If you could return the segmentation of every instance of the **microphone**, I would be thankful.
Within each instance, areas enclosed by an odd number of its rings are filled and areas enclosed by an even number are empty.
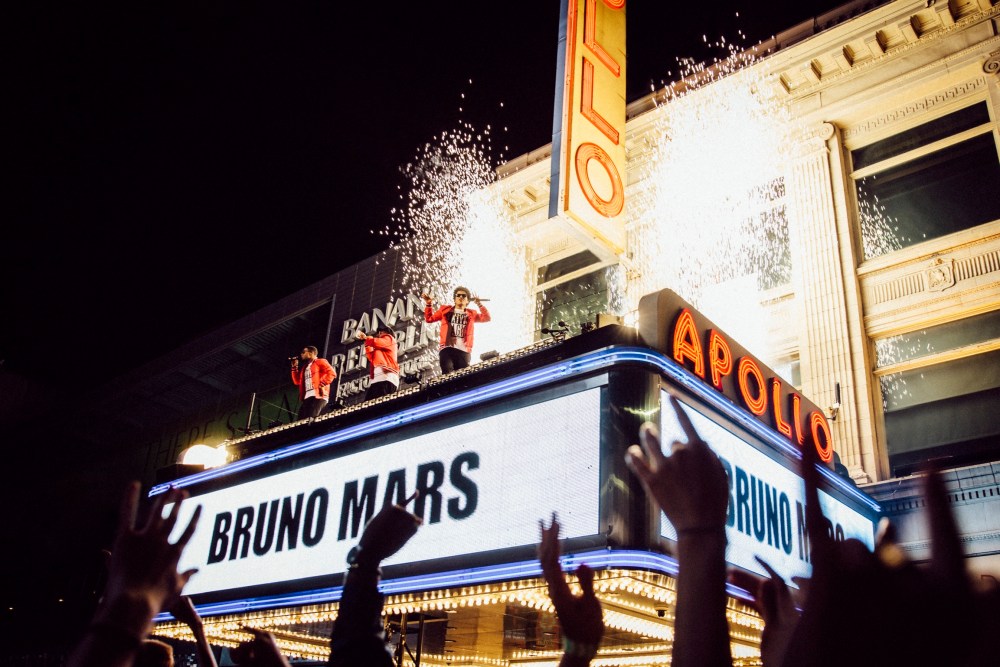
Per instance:
[[[487,302],[491,300],[491,299],[488,298],[476,297],[473,300],[481,302]]]
[[[568,326],[565,322],[561,320],[557,322],[560,328],[556,328],[544,327],[540,329],[540,333],[544,334],[559,335],[564,334],[568,332]]]

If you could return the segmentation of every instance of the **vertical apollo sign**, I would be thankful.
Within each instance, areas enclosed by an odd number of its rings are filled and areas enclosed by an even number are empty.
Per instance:
[[[626,33],[625,0],[564,0],[561,13],[553,131],[553,151],[551,172],[550,217],[561,216],[600,246],[618,256],[624,249],[624,226],[616,220],[623,210],[625,182],[625,151],[624,144],[626,99],[625,37]]]

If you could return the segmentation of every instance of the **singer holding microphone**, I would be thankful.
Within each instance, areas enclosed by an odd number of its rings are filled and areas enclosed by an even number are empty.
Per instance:
[[[480,310],[468,308],[471,293],[466,287],[458,286],[453,291],[454,305],[442,305],[435,312],[431,297],[425,293],[421,295],[425,303],[425,319],[427,323],[442,322],[440,329],[439,360],[442,373],[448,373],[470,366],[474,335],[474,327],[477,322],[487,322],[491,320],[489,312],[478,297],[471,298]]]
[[[374,335],[370,337],[360,330],[355,333],[356,339],[364,342],[365,353],[368,361],[370,382],[365,395],[365,401],[384,396],[395,392],[399,385],[399,367],[397,359],[397,343],[393,329],[384,323],[378,326]]]
[[[318,349],[314,346],[306,346],[298,357],[290,357],[291,365],[291,377],[293,382],[299,389],[299,396],[301,402],[297,420],[317,417],[330,400],[330,385],[336,377],[336,372],[328,361],[318,356]],[[306,364],[300,369],[300,359]]]

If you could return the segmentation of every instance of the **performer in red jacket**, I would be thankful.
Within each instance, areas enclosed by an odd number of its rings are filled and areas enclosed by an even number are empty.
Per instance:
[[[330,400],[330,385],[336,377],[336,373],[328,361],[318,356],[318,349],[314,346],[306,346],[298,357],[291,360],[291,377],[293,382],[299,389],[299,395],[301,403],[298,415],[299,420],[317,417]],[[300,370],[299,359],[307,363]]]
[[[421,295],[425,302],[425,320],[429,323],[441,321],[440,335],[439,358],[442,372],[446,373],[468,367],[470,363],[474,337],[474,326],[476,322],[487,322],[491,320],[489,312],[478,297],[473,298],[480,310],[467,308],[470,298],[470,292],[466,287],[458,286],[453,290],[454,306],[443,305],[434,312],[431,297],[425,293]]]
[[[378,326],[375,336],[367,336],[364,332],[359,330],[356,334],[357,339],[365,342],[365,353],[368,360],[370,382],[364,400],[369,400],[390,394],[397,390],[399,383],[399,366],[397,360],[397,342],[393,331],[388,325],[382,324]]]

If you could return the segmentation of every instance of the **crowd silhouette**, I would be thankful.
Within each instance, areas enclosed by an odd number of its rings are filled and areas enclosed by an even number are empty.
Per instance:
[[[924,477],[924,496],[931,537],[931,557],[925,565],[910,561],[898,543],[892,524],[882,519],[873,551],[855,539],[837,540],[819,505],[816,454],[804,447],[801,472],[805,482],[807,523],[813,568],[811,577],[788,584],[767,562],[759,561],[769,576],[759,577],[740,570],[726,571],[727,476],[719,459],[699,436],[678,400],[670,399],[687,440],[671,442],[665,454],[656,425],[645,423],[639,431],[639,443],[629,448],[626,461],[652,500],[661,508],[677,531],[676,556],[678,563],[676,613],[671,663],[675,667],[719,667],[733,665],[726,614],[727,581],[747,590],[764,622],[760,658],[766,667],[821,667],[837,665],[996,665],[1000,654],[1000,588],[994,579],[973,580],[968,571],[940,473],[932,468]],[[155,615],[165,610],[190,627],[196,639],[199,667],[216,667],[195,606],[181,592],[194,571],[177,572],[178,561],[200,518],[199,507],[174,543],[169,541],[187,493],[173,488],[154,499],[144,519],[138,519],[139,483],[131,483],[122,501],[117,535],[108,563],[107,583],[93,619],[69,656],[68,667],[118,667],[174,664],[170,646],[149,637]],[[339,613],[332,631],[330,666],[390,667],[394,664],[382,623],[383,597],[378,590],[382,561],[403,548],[422,522],[405,508],[412,498],[401,505],[385,505],[366,525],[347,571]],[[593,588],[594,571],[582,564],[575,572],[582,594],[573,594],[560,563],[559,520],[554,513],[547,526],[540,520],[539,561],[560,626],[563,651],[561,667],[588,666],[599,651],[605,628],[601,606]],[[270,632],[246,628],[253,638],[230,652],[234,663],[257,667],[280,667],[289,665]]]

